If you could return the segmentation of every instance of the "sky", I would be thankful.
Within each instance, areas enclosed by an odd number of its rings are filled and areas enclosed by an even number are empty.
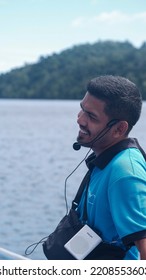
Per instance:
[[[131,42],[135,47],[139,48],[146,40],[146,0],[62,0],[0,0],[0,74],[7,72],[15,68],[18,68],[30,63],[36,63],[41,56],[45,57],[54,53],[59,53],[62,51],[77,45],[89,43],[94,43],[100,41],[110,40],[122,42],[127,41]]]

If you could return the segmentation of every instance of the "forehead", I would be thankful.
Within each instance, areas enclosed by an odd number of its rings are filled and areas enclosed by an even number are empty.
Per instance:
[[[101,113],[105,113],[105,102],[95,97],[87,92],[84,97],[82,101],[81,102],[81,107],[87,111],[97,114],[97,115]]]

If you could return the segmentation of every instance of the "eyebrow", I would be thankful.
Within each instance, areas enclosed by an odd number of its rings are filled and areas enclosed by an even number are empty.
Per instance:
[[[98,116],[96,114],[85,109],[82,103],[83,102],[80,102],[80,106],[82,110],[90,116],[91,116],[96,119],[98,120]]]

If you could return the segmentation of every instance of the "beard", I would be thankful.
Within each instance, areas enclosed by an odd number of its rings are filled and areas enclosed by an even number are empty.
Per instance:
[[[86,138],[80,135],[78,135],[77,140],[77,141],[81,146],[86,147],[91,147],[92,145],[92,141],[94,140],[88,140],[88,141],[84,139]]]

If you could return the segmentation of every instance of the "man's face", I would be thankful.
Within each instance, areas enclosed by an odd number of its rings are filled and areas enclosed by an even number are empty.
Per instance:
[[[92,145],[88,143],[93,140],[106,126],[109,121],[109,117],[105,114],[104,107],[105,109],[105,103],[91,95],[87,92],[85,96],[81,102],[81,111],[79,112],[77,121],[79,125],[80,130],[78,135],[77,140],[82,146],[89,147],[93,146],[92,147],[93,150],[100,149],[101,149],[107,144],[108,138],[108,133],[98,141]]]

